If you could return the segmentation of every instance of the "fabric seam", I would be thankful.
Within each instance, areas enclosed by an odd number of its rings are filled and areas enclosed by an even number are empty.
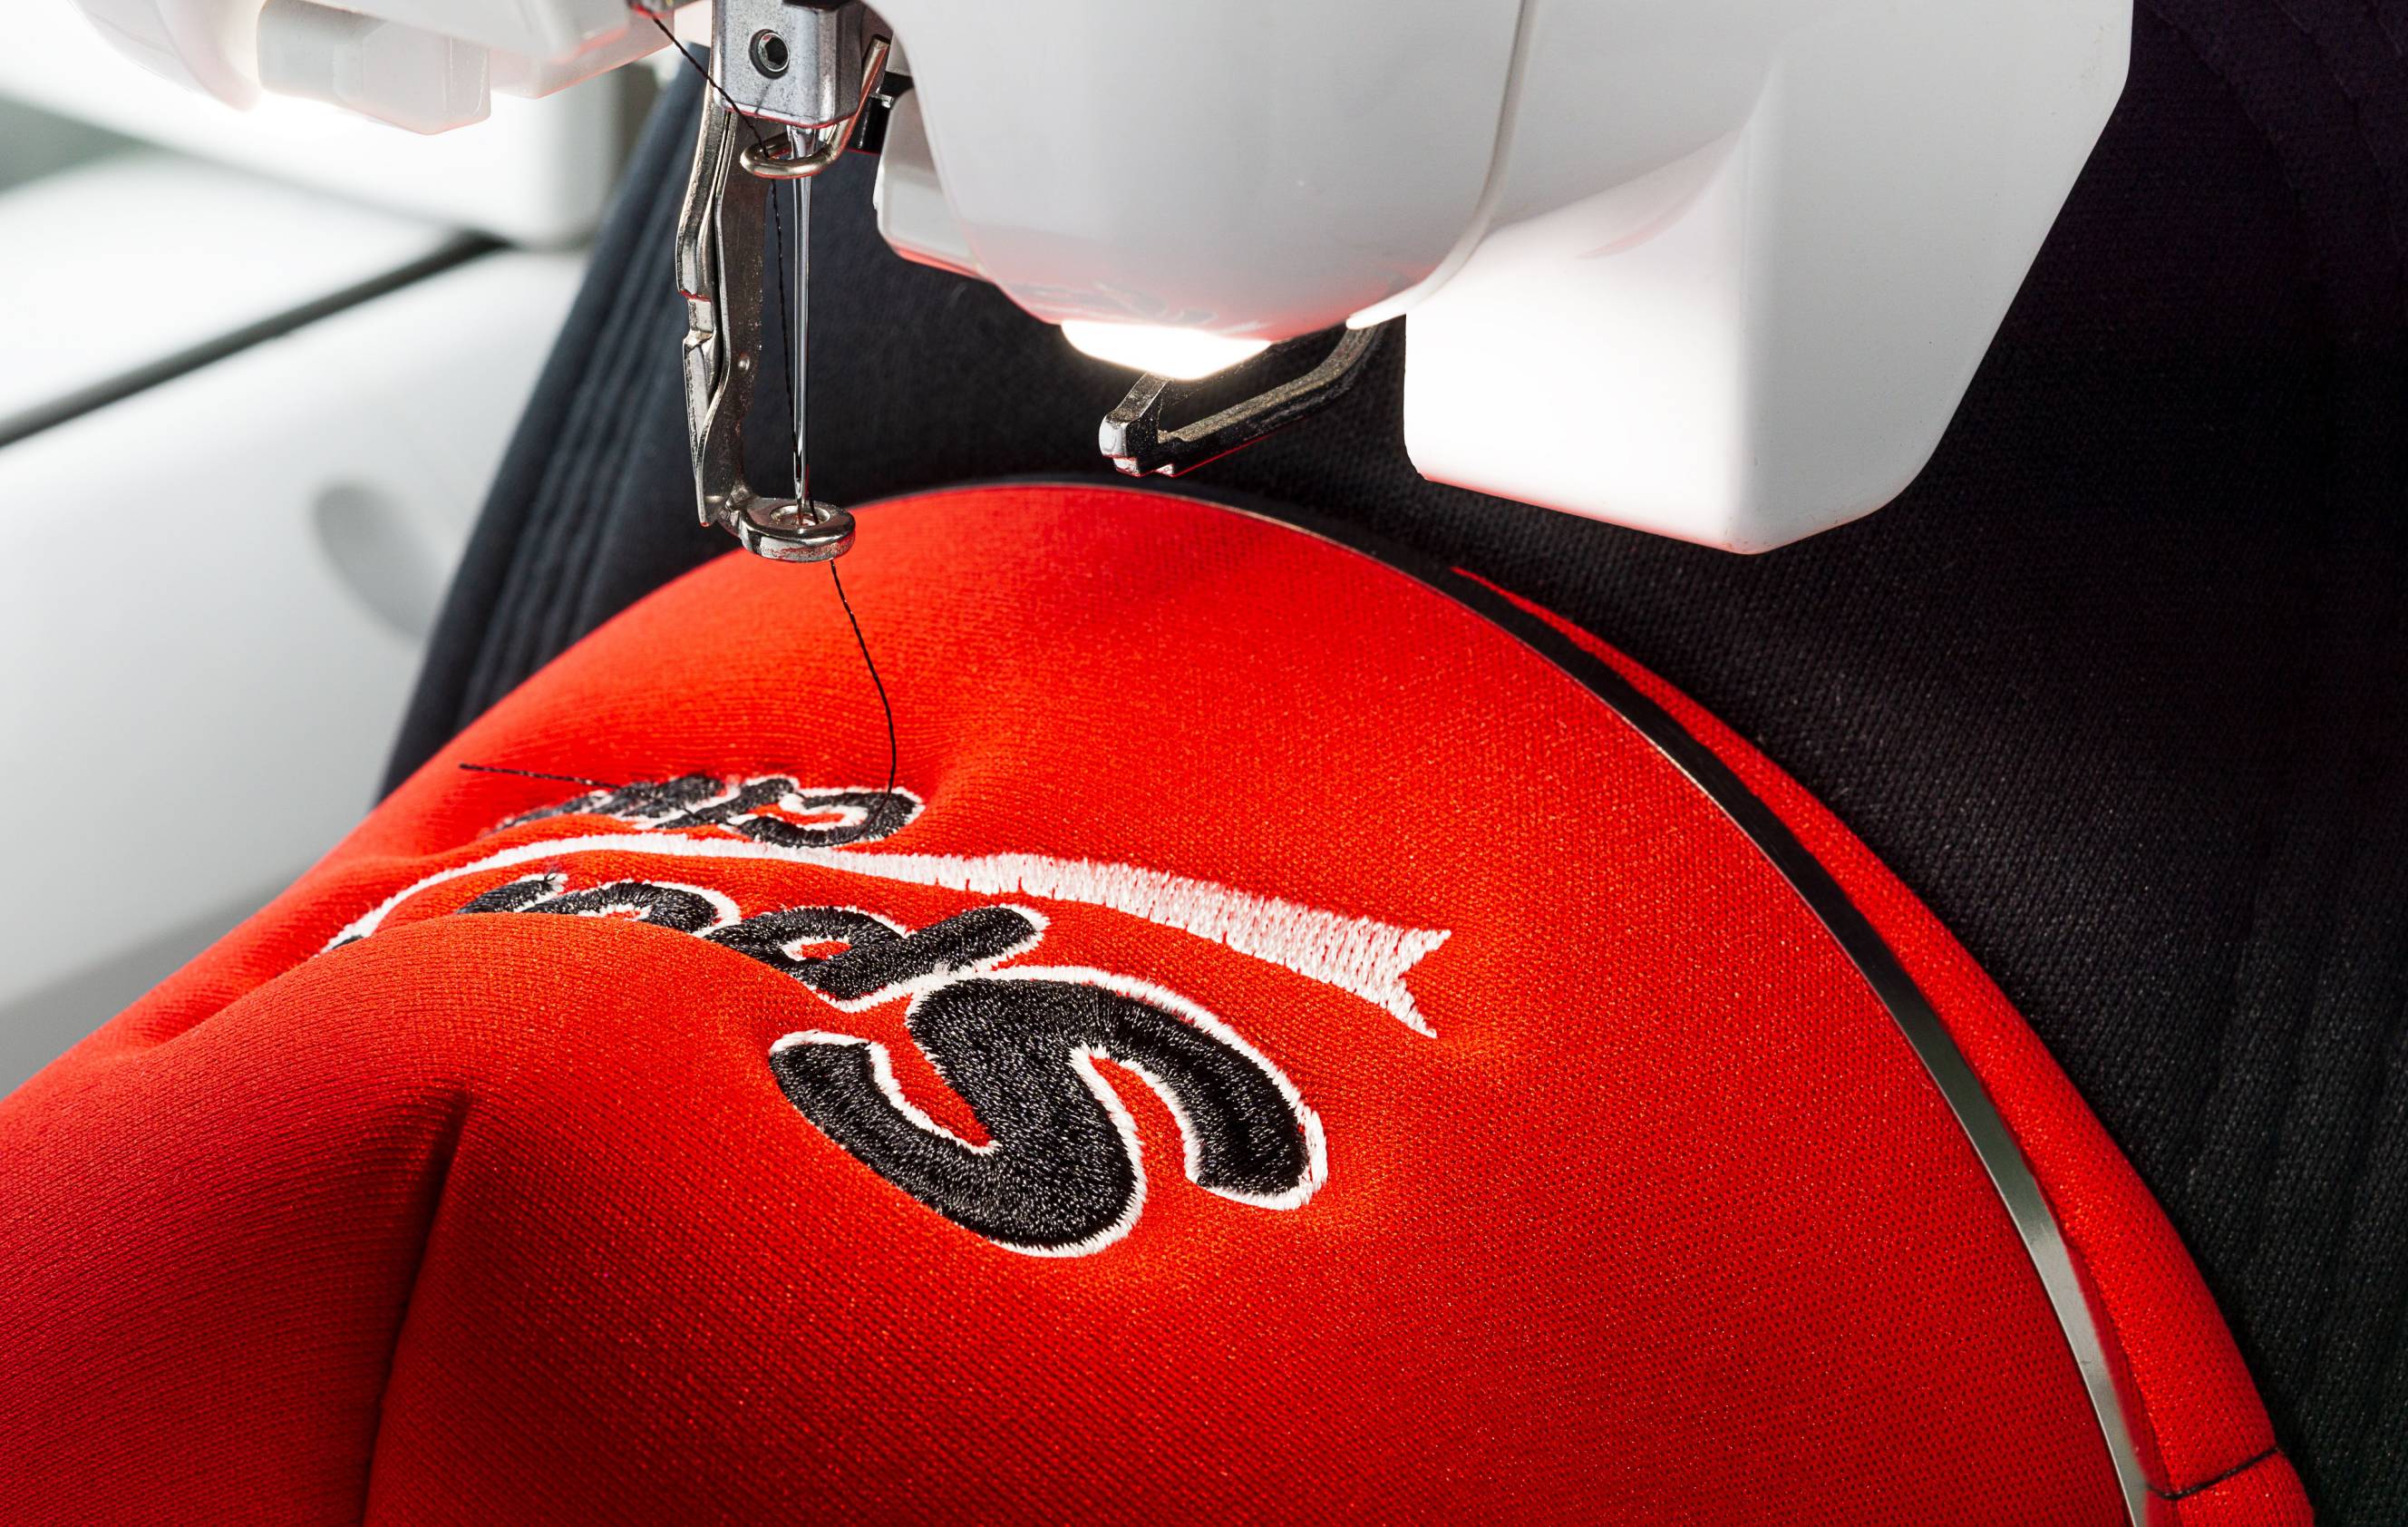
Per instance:
[[[435,1170],[424,1231],[418,1243],[391,1345],[386,1354],[384,1374],[376,1390],[374,1429],[371,1433],[358,1516],[363,1527],[366,1525],[388,1410],[390,1390],[416,1303],[417,1290],[449,1189],[449,1180],[470,1119],[477,1111],[478,1092],[464,1085],[460,1105],[444,1138],[438,1165]],[[541,1045],[530,1041],[498,1080],[499,1088],[506,1094]],[[569,1016],[564,1008],[557,1014],[544,1036],[544,1044],[557,1039],[568,1025]]]
[[[2176,1503],[2192,1498],[2235,1480],[2253,1470],[2281,1456],[2282,1450],[2278,1445],[2271,1445],[2265,1449],[2239,1464],[2188,1487],[2172,1491],[2160,1489],[2153,1484],[2150,1488],[2151,1493],[2158,1499],[2171,1503]]]

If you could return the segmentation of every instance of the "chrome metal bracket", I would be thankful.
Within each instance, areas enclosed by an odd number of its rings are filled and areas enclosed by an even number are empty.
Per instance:
[[[774,560],[814,561],[836,558],[853,544],[855,522],[846,510],[810,497],[805,449],[810,207],[810,181],[846,152],[879,86],[890,48],[887,37],[865,37],[864,7],[854,2],[830,7],[776,0],[720,0],[715,48],[676,240],[676,274],[689,321],[681,360],[688,433],[699,518],[731,531],[747,549]],[[793,282],[786,306],[796,473],[791,495],[761,494],[744,476],[742,439],[762,363],[763,292],[767,280],[763,241],[779,183],[791,188]]]
[[[1152,374],[1141,377],[1099,425],[1098,448],[1121,472],[1135,476],[1153,474],[1177,477],[1253,443],[1328,406],[1353,390],[1386,334],[1385,324],[1367,329],[1342,329],[1327,354],[1306,373],[1261,390],[1202,419],[1182,425],[1164,427],[1166,411],[1208,387],[1221,387],[1249,375],[1276,373],[1299,353],[1331,343],[1328,331],[1283,341],[1233,367],[1190,382]]]
[[[736,167],[745,122],[715,91],[705,92],[700,132],[676,238],[676,274],[689,317],[681,365],[699,519],[729,530],[749,550],[776,560],[818,561],[838,556],[853,544],[854,522],[848,511],[803,497],[759,494],[745,478],[741,438],[760,369],[762,294],[766,275],[763,245],[771,184]]]

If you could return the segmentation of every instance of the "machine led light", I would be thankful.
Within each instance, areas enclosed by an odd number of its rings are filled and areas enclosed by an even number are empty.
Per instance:
[[[1087,355],[1151,374],[1186,381],[1205,377],[1258,355],[1268,347],[1268,340],[1238,339],[1190,328],[1072,320],[1059,325],[1069,343]]]

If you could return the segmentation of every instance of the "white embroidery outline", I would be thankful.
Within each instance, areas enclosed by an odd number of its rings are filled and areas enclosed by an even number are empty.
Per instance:
[[[422,892],[465,876],[581,854],[609,852],[685,858],[758,860],[796,863],[885,880],[988,895],[1093,904],[1198,936],[1363,999],[1425,1037],[1436,1037],[1405,983],[1406,973],[1447,940],[1452,930],[1413,929],[1320,909],[1136,865],[1013,853],[971,857],[771,844],[741,838],[708,838],[639,831],[590,834],[524,843],[420,878],[338,931],[328,949],[371,935],[395,909]]]

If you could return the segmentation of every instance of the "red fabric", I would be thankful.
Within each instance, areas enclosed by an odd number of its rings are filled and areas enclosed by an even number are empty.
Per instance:
[[[2310,1519],[2296,1474],[2281,1455],[2268,1455],[2263,1461],[2246,1465],[2229,1477],[2205,1484],[2173,1499],[2171,1508],[2181,1527],[2258,1527],[2265,1523],[2306,1523]]]
[[[2274,1450],[2274,1437],[2248,1375],[2172,1226],[2028,1027],[1935,918],[1822,806],[1710,714],[1603,641],[1529,602],[1498,591],[1628,677],[1716,750],[1816,854],[1913,969],[2012,1128],[2072,1242],[2111,1326],[2154,1464],[2152,1481],[2183,1523],[2306,1520],[2293,1470]],[[2246,1466],[2249,1481],[2200,1491],[2200,1481],[2223,1481]]]
[[[948,494],[869,511],[844,572],[896,701],[904,785],[926,809],[856,863],[681,857],[636,840],[467,873],[403,900],[365,940],[320,954],[346,927],[435,872],[617,828],[589,814],[495,828],[579,786],[457,770],[466,761],[619,782],[703,773],[856,787],[883,778],[883,727],[824,574],[730,557],[646,601],[498,706],[262,915],[0,1106],[0,1520],[311,1522],[1403,1520],[2103,1523],[2121,1520],[2112,1474],[2065,1342],[1982,1167],[1886,1014],[1797,897],[1709,801],[1595,699],[1490,622],[1361,555],[1240,513],[1130,490],[1025,488]],[[1042,942],[1007,963],[1104,972],[1209,1011],[1289,1078],[1326,1132],[1327,1180],[1298,1208],[1236,1203],[1183,1179],[1178,1121],[1133,1072],[1098,1066],[1134,1121],[1149,1187],[1125,1237],[1085,1257],[1021,1256],[948,1221],[841,1149],[780,1092],[767,1058],[781,1035],[826,1030],[883,1043],[905,1097],[968,1139],[979,1127],[903,1030],[901,1001],[846,1012],[774,969],[686,932],[621,920],[457,910],[532,868],[576,888],[639,876],[706,887],[747,915],[793,905],[858,907],[912,929],[997,901],[1042,913]],[[1738,742],[1625,663],[1750,778],[1895,942],[2023,1140],[2111,1318],[2171,1521],[2200,1527],[2305,1519],[2280,1457],[2183,1495],[2264,1449],[2265,1421],[2211,1304],[2157,1213],[1996,989],[1842,828]],[[1113,864],[1444,937],[1403,978],[1427,1037],[1359,993],[1149,915],[1077,900],[905,883],[863,864],[907,854]]]

